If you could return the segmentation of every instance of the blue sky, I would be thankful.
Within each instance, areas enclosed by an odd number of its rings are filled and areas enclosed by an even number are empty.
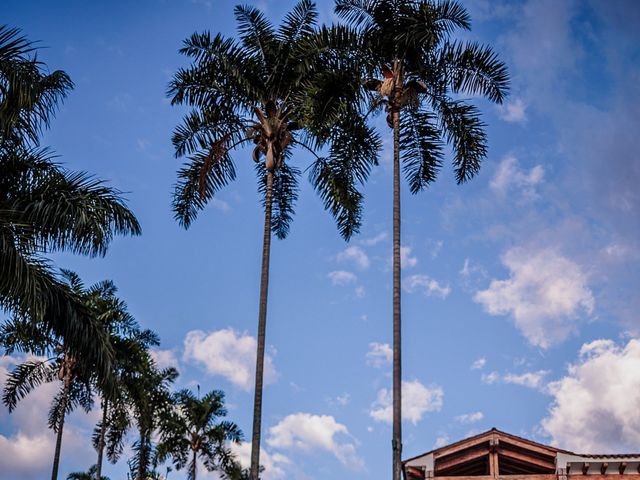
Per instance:
[[[478,100],[488,126],[490,152],[477,179],[456,187],[451,170],[444,168],[436,185],[415,197],[403,191],[403,293],[405,409],[404,452],[405,458],[493,426],[568,449],[589,452],[637,450],[640,439],[640,309],[639,282],[640,78],[639,5],[635,1],[468,0],[474,29],[463,38],[492,44],[509,65],[513,93],[503,108]],[[179,0],[127,2],[57,2],[5,0],[1,8],[3,23],[22,28],[30,38],[42,40],[41,58],[53,69],[67,70],[76,86],[43,139],[69,168],[89,171],[123,191],[144,228],[141,238],[116,238],[106,258],[90,259],[64,254],[54,256],[57,265],[77,271],[88,283],[112,278],[140,323],[159,332],[162,342],[157,361],[176,365],[181,374],[176,386],[224,389],[231,417],[251,437],[252,384],[261,244],[262,214],[248,150],[235,154],[239,179],[220,194],[187,232],[173,220],[169,203],[179,161],[174,158],[169,136],[184,112],[169,105],[164,93],[171,74],[186,62],[177,52],[184,38],[202,29],[234,36],[233,1]],[[390,245],[391,191],[389,134],[383,130],[385,141],[380,163],[365,188],[364,226],[360,235],[345,245],[312,189],[304,182],[290,238],[273,242],[267,335],[269,361],[263,418],[265,479],[381,478],[390,474],[390,380],[391,304]],[[41,478],[50,471],[53,436],[44,421],[52,390],[43,387],[10,414],[0,406],[0,480]],[[63,445],[62,474],[88,468],[95,456],[86,441],[98,414],[72,414]],[[294,2],[265,0],[256,3],[276,22]],[[331,1],[320,1],[320,21],[334,21]],[[124,464],[105,467],[110,478],[123,478]],[[292,160],[304,169],[312,159],[301,151]],[[1,376],[17,359],[0,358]],[[246,444],[237,453],[247,457]]]

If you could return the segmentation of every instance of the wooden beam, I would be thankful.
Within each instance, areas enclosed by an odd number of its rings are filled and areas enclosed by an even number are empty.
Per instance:
[[[537,453],[555,458],[556,454],[556,450],[549,448],[544,448],[540,446],[521,441],[511,437],[500,436],[500,440],[502,444],[507,444],[514,445],[518,447],[523,449],[532,451]]]
[[[600,471],[602,475],[605,475],[609,464],[607,462],[603,462],[600,467]]]
[[[590,464],[587,462],[583,462],[582,469],[582,474],[585,475],[588,473],[589,468]]]
[[[499,449],[499,455],[516,460],[534,465],[543,468],[549,468],[555,470],[555,463],[552,461],[548,461],[531,456],[526,455],[518,452],[512,451],[505,449]]]
[[[500,475],[497,480],[558,480],[558,475],[554,473],[555,474],[532,474],[510,475]]]
[[[498,450],[499,442],[498,438],[496,438],[494,433],[490,441],[490,475],[495,479],[497,479],[499,475]]]
[[[610,474],[603,475],[598,473],[599,474],[589,474],[588,477],[589,480],[613,480],[617,478],[617,474],[613,476]],[[640,480],[640,474],[635,474],[625,473],[623,477],[619,480],[625,479],[623,480]],[[580,479],[584,480],[584,477],[581,475],[571,475],[566,478],[576,480]]]
[[[490,434],[488,434],[467,442],[461,442],[455,445],[453,445],[442,450],[434,452],[434,459],[440,458],[451,455],[457,452],[459,452],[484,443],[488,443],[490,438]]]
[[[462,454],[443,457],[435,461],[435,471],[438,472],[450,468],[459,464],[468,462],[484,456],[489,454],[489,448],[481,447]]]
[[[618,467],[619,473],[620,475],[624,474],[625,470],[626,470],[627,464],[626,462],[621,462],[619,465],[619,469]]]
[[[434,475],[433,480],[495,480],[489,475],[481,475],[479,476],[473,475],[469,476],[435,476]],[[538,479],[534,479],[532,480],[536,480]]]

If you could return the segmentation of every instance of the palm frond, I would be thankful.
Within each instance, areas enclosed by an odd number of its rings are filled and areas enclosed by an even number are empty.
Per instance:
[[[457,183],[462,183],[472,178],[479,171],[482,160],[487,156],[487,142],[484,122],[481,119],[481,114],[477,107],[461,101],[451,101],[441,103],[439,113],[441,121],[441,127],[444,132],[448,142],[452,145],[454,152],[454,157],[453,161]]]
[[[464,93],[472,95],[482,95],[497,103],[502,103],[509,90],[509,78],[506,65],[499,58],[496,52],[489,46],[483,46],[477,43],[452,43],[444,45],[439,56],[438,63],[444,67],[445,73],[454,93]]]
[[[219,190],[235,179],[236,175],[235,166],[228,152],[227,139],[223,137],[216,142],[209,152],[194,154],[178,173],[178,181],[175,186],[173,205],[174,216],[184,228],[188,228],[195,219],[197,215],[214,196]]]
[[[274,54],[273,50],[276,39],[273,26],[262,12],[256,8],[248,5],[238,5],[234,8],[234,12],[238,25],[239,35],[243,44],[251,54],[258,54],[264,59],[268,61],[270,57]]]
[[[31,392],[35,388],[41,385],[52,381],[57,378],[57,372],[53,365],[47,361],[39,360],[31,360],[19,364],[7,377],[2,398],[3,402],[10,412],[16,408],[18,402]]]
[[[402,113],[400,117],[400,142],[402,155],[403,169],[410,187],[411,193],[415,194],[422,190],[435,180],[442,165],[443,157],[443,145],[441,139],[442,134],[437,125],[437,117],[428,111],[415,110],[407,108]]]

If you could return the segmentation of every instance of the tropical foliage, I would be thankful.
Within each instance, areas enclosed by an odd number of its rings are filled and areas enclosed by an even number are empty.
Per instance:
[[[479,171],[481,162],[487,153],[486,134],[480,112],[471,102],[461,99],[462,95],[483,96],[494,102],[501,103],[508,91],[509,81],[506,67],[490,47],[454,39],[455,31],[471,29],[470,17],[462,5],[456,1],[408,0],[336,0],[334,11],[354,29],[347,36],[340,27],[325,31],[326,44],[339,49],[348,49],[361,58],[363,67],[362,77],[365,88],[371,92],[371,111],[385,111],[387,124],[393,131],[394,158],[393,167],[393,425],[392,451],[394,480],[400,480],[402,443],[401,426],[401,272],[400,257],[401,241],[400,182],[401,168],[413,194],[420,192],[435,180],[443,163],[447,144],[452,150],[455,176],[458,184],[469,180]]]
[[[173,134],[173,142],[177,157],[187,156],[187,161],[178,173],[173,206],[176,218],[186,229],[217,192],[236,178],[236,168],[230,154],[238,147],[253,143],[253,158],[265,215],[258,327],[258,342],[250,475],[253,480],[258,478],[261,429],[263,374],[271,232],[284,239],[289,231],[298,194],[298,178],[302,172],[292,157],[297,149],[312,152],[317,160],[311,165],[310,180],[336,221],[341,235],[347,240],[360,228],[362,196],[357,186],[365,181],[376,160],[379,141],[367,124],[361,110],[364,98],[360,89],[357,65],[349,55],[341,56],[339,50],[318,48],[316,40],[317,10],[310,0],[301,0],[285,17],[280,27],[276,29],[259,9],[248,6],[236,6],[235,13],[239,31],[238,40],[228,39],[220,34],[196,33],[186,40],[181,52],[192,60],[192,65],[177,72],[168,90],[173,104],[186,105],[193,108]],[[328,151],[325,158],[314,153],[321,149]]]
[[[224,393],[216,390],[209,392],[201,398],[189,390],[180,390],[174,394],[173,399],[174,408],[163,423],[161,430],[161,440],[157,448],[158,461],[163,462],[170,458],[178,471],[187,466],[188,480],[196,480],[197,474],[198,460],[202,463],[208,471],[228,472],[235,469],[235,459],[229,447],[230,442],[239,442],[242,438],[242,433],[236,424],[222,419],[228,414],[224,404]]]
[[[140,227],[135,217],[122,201],[119,192],[86,173],[69,171],[53,161],[53,152],[40,145],[40,133],[49,126],[58,106],[74,86],[66,72],[57,70],[50,73],[45,65],[37,59],[35,45],[17,30],[0,26],[0,308],[43,324],[55,337],[64,341],[65,347],[77,360],[97,365],[105,377],[109,373],[110,352],[103,349],[105,339],[99,325],[82,304],[61,280],[44,254],[53,251],[67,251],[90,256],[104,255],[115,234],[140,234]]]

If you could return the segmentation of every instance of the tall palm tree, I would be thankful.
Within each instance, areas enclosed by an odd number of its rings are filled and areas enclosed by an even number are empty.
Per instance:
[[[173,368],[158,369],[151,357],[146,355],[142,367],[135,371],[123,370],[122,381],[138,432],[138,439],[133,443],[134,456],[129,463],[136,480],[145,480],[152,471],[154,451],[153,435],[157,432],[162,420],[167,418],[174,406],[172,396],[169,388],[178,376],[177,370]]]
[[[232,422],[219,420],[227,415],[227,411],[224,405],[224,392],[213,390],[201,398],[186,388],[174,394],[174,403],[176,407],[168,416],[161,429],[161,440],[157,448],[158,461],[163,462],[171,457],[177,470],[188,467],[188,480],[197,480],[197,463],[200,458],[208,471],[220,471],[224,472],[235,469],[235,460],[228,446],[228,442],[241,442],[242,434],[238,426]]]
[[[119,192],[86,173],[68,171],[53,161],[53,152],[40,146],[40,134],[50,123],[58,106],[74,86],[66,72],[58,70],[51,72],[36,56],[36,46],[16,29],[0,26],[0,308],[42,323],[64,341],[65,347],[79,361],[97,364],[104,377],[108,376],[110,352],[100,348],[106,343],[99,324],[59,278],[44,254],[51,251],[67,251],[92,256],[105,254],[114,234],[140,234],[140,227],[135,217],[122,201]]]
[[[418,193],[435,180],[444,158],[444,149],[447,143],[452,147],[455,175],[458,183],[464,183],[476,174],[487,151],[485,130],[479,110],[469,102],[458,99],[458,95],[481,95],[496,103],[502,102],[508,90],[509,81],[506,67],[490,47],[474,43],[462,43],[452,38],[456,29],[470,30],[470,17],[459,2],[444,0],[336,0],[335,12],[357,31],[354,37],[340,37],[357,40],[351,46],[367,62],[365,87],[373,93],[372,105],[377,108],[384,106],[388,125],[393,131],[393,369],[393,480],[401,480],[401,276],[400,253],[401,244],[400,179],[401,160],[411,193]]]
[[[311,152],[327,150],[326,158],[317,156],[312,166],[310,179],[328,209],[336,218],[340,233],[346,240],[359,229],[362,197],[357,186],[366,179],[375,160],[380,141],[368,127],[360,109],[362,97],[358,76],[351,73],[350,57],[339,57],[333,50],[319,50],[314,42],[317,12],[311,0],[301,0],[286,16],[279,28],[275,29],[258,9],[247,6],[236,6],[235,14],[239,29],[239,41],[228,39],[219,34],[212,38],[209,33],[195,34],[187,40],[181,52],[192,59],[193,65],[177,72],[168,90],[174,104],[184,104],[194,107],[174,133],[173,140],[177,156],[187,156],[188,160],[178,174],[173,206],[176,219],[186,228],[219,190],[235,179],[236,174],[231,152],[238,147],[251,142],[265,215],[264,226],[258,323],[255,389],[250,476],[252,480],[257,480],[259,471],[265,340],[271,240],[272,231],[281,240],[288,233],[297,196],[300,171],[292,162],[295,147]]]
[[[32,321],[16,318],[0,326],[0,341],[9,355],[17,351],[25,351],[45,357],[27,360],[19,365],[8,375],[3,394],[3,402],[11,412],[15,409],[19,401],[40,385],[57,381],[61,382],[59,391],[52,401],[48,420],[49,426],[56,434],[56,440],[51,479],[57,480],[65,417],[79,405],[88,413],[93,406],[91,368],[78,362],[68,351],[60,338],[41,328],[36,327]]]
[[[114,380],[108,389],[99,388],[102,399],[102,417],[94,431],[93,443],[98,453],[94,476],[98,480],[101,476],[104,451],[107,448],[107,457],[112,463],[116,462],[122,453],[124,437],[131,424],[127,385],[123,380],[124,374],[129,375],[144,368],[149,347],[159,345],[158,335],[149,330],[143,330],[128,311],[126,303],[117,297],[117,289],[111,280],[93,285],[85,294],[86,301],[107,333],[113,353],[112,371]]]

